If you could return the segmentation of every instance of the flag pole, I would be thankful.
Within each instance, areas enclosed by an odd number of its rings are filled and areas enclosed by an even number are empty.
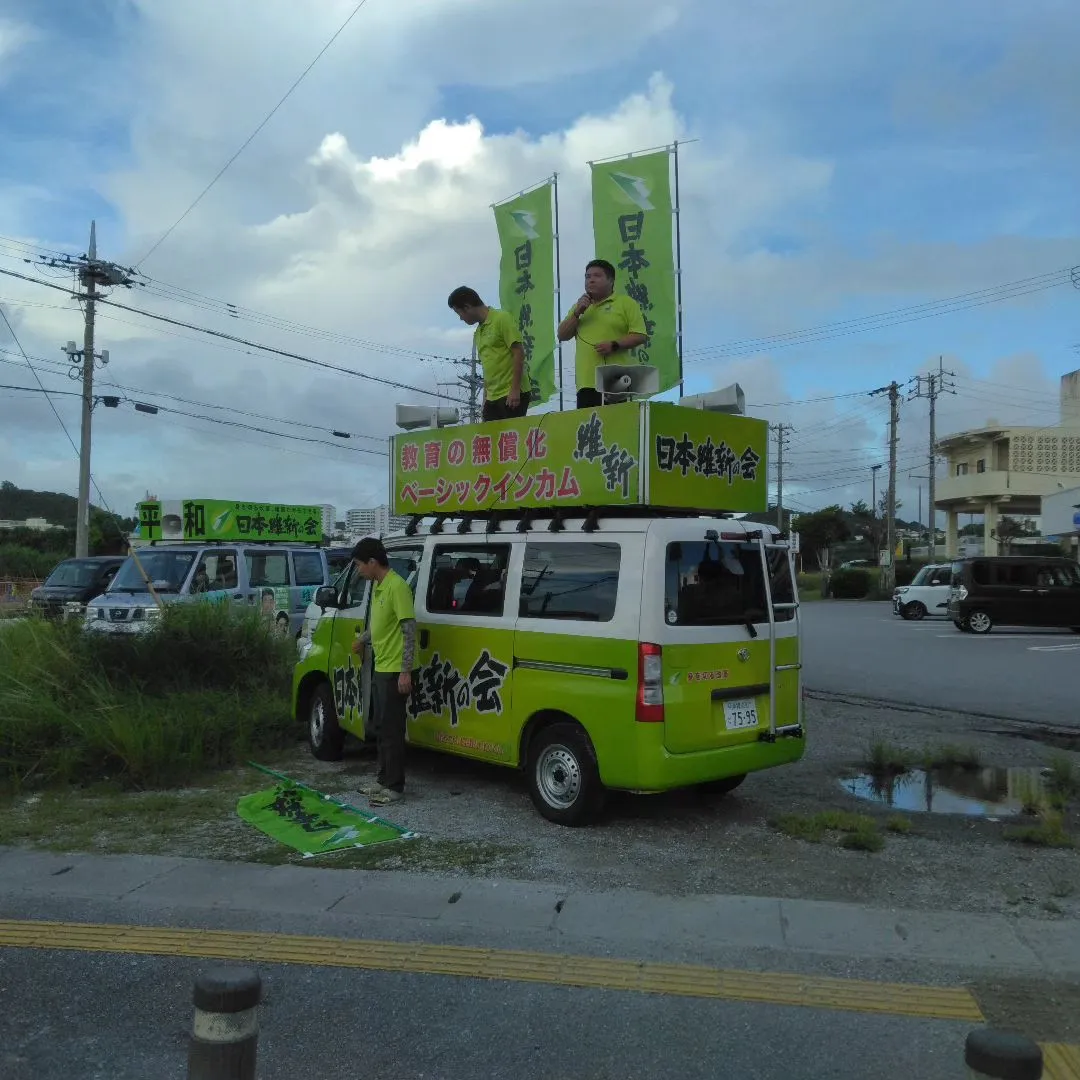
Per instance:
[[[679,395],[680,401],[684,396],[683,367],[683,319],[681,249],[680,203],[679,188],[679,143],[677,139],[673,146],[674,158],[674,202],[673,211],[675,222],[675,247],[677,299],[677,344],[679,383]]]
[[[556,171],[553,176],[554,218],[555,290],[555,314],[556,324],[560,320],[561,312],[561,267],[559,213],[558,188],[558,175]],[[559,412],[564,411],[565,406],[564,399],[563,342],[556,335],[557,341],[558,364]]]

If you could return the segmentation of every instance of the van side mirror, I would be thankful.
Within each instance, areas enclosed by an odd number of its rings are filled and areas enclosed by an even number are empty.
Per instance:
[[[314,597],[314,603],[324,610],[337,606],[337,593],[335,588],[330,585],[319,586]]]

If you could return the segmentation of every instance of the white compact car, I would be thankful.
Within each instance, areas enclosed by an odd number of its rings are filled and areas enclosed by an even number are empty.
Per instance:
[[[898,587],[893,592],[893,612],[906,620],[920,620],[929,615],[946,617],[951,578],[951,564],[931,564],[921,568],[910,585]]]

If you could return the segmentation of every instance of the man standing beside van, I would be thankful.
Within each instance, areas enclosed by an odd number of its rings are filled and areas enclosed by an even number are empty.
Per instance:
[[[595,386],[597,366],[620,362],[619,354],[645,344],[648,340],[644,316],[638,304],[628,296],[614,293],[615,269],[611,263],[601,259],[595,259],[586,264],[585,291],[559,326],[557,335],[560,342],[576,338],[575,360],[577,393],[577,408],[591,408],[603,404],[602,396]]]
[[[455,288],[448,298],[448,305],[466,325],[475,326],[473,341],[482,367],[484,383],[483,422],[525,417],[528,407],[528,398],[522,389],[525,367],[525,354],[520,332],[513,318],[508,312],[485,305],[476,291],[466,286]]]
[[[404,580],[390,568],[386,550],[380,539],[366,538],[358,542],[352,551],[352,559],[360,575],[373,583],[367,631],[353,644],[353,653],[362,654],[366,644],[371,644],[374,654],[373,691],[377,749],[377,770],[375,782],[361,789],[374,805],[385,805],[402,800],[405,783],[404,765],[407,703],[412,693],[416,651],[416,624],[412,591]]]

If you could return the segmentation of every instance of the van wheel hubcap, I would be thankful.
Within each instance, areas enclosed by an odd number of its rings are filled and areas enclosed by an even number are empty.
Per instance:
[[[539,790],[545,801],[551,806],[562,809],[570,808],[579,796],[582,784],[582,775],[580,765],[575,756],[569,749],[560,745],[548,746],[541,754],[536,765],[536,779]]]
[[[322,744],[325,725],[325,712],[323,702],[317,700],[313,705],[311,710],[309,723],[311,742],[317,746]]]
[[[989,617],[985,613],[979,612],[971,616],[969,620],[969,625],[971,629],[978,633],[985,632],[989,629],[990,625]]]

